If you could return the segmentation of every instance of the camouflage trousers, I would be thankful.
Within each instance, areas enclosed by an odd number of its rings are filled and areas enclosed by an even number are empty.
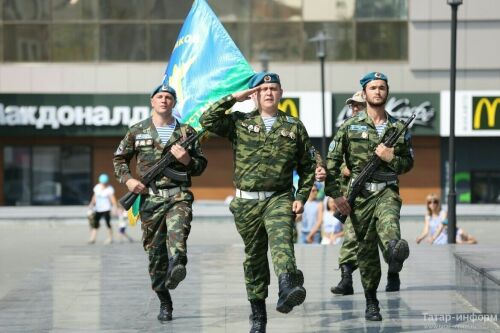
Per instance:
[[[338,260],[339,266],[345,264],[349,264],[353,267],[357,267],[357,257],[358,245],[356,237],[352,223],[350,218],[347,219],[344,224],[344,238],[341,247]]]
[[[359,197],[356,199],[354,211],[351,215],[351,221],[354,233],[354,239],[357,244],[357,261],[361,276],[361,279],[364,290],[377,290],[381,276],[381,270],[378,246],[380,247],[386,263],[388,260],[388,244],[391,239],[401,239],[399,220],[402,202],[398,192],[397,188],[389,186],[383,190],[372,194],[367,198]]]
[[[270,274],[267,253],[269,246],[275,273],[278,277],[281,273],[295,273],[297,269],[295,259],[293,238],[295,226],[295,215],[292,211],[293,195],[286,192],[276,194],[265,200],[257,200],[234,198],[230,205],[230,209],[234,216],[237,230],[242,238],[244,243],[246,256],[243,265],[248,300],[262,300],[268,297],[268,286],[270,282]]]
[[[160,196],[142,196],[140,212],[141,224],[143,235],[143,246],[149,257],[149,272],[152,284],[153,291],[166,291],[165,284],[169,258],[178,253],[187,254],[186,242],[191,228],[193,195],[190,191],[186,191],[169,198],[164,198]]]

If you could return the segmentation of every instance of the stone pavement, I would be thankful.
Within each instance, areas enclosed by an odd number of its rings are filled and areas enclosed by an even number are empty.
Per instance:
[[[245,292],[242,263],[245,253],[231,220],[218,222],[199,219],[193,222],[192,233],[188,242],[189,252],[188,276],[172,294],[174,302],[174,321],[161,325],[156,319],[159,302],[151,290],[147,269],[147,259],[139,242],[102,245],[105,231],[101,228],[98,244],[87,245],[88,230],[84,223],[74,224],[0,223],[0,286],[0,332],[249,332],[248,316],[250,311]],[[297,264],[305,273],[306,302],[286,316],[275,311],[278,291],[276,277],[272,276],[269,297],[267,301],[269,319],[268,332],[450,332],[487,332],[500,331],[497,317],[477,318],[478,310],[470,305],[457,291],[455,271],[454,246],[441,246],[417,245],[412,241],[420,229],[420,224],[402,224],[403,236],[410,240],[411,255],[401,274],[402,291],[394,293],[384,293],[386,264],[379,289],[379,299],[384,320],[380,322],[366,322],[364,318],[365,304],[358,271],[354,274],[355,294],[351,296],[333,296],[328,288],[338,281],[339,271],[336,270],[339,246],[296,245]],[[496,224],[488,223],[484,232],[490,234],[497,230]],[[128,230],[137,240],[140,234],[138,226]],[[482,233],[478,237],[481,243]]]

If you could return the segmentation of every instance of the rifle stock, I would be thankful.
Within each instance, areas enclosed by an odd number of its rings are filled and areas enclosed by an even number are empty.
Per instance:
[[[363,189],[366,183],[372,176],[381,163],[382,161],[374,152],[373,154],[368,162],[364,167],[360,173],[353,181],[350,188],[347,200],[351,208],[351,213],[354,208],[355,201]],[[415,118],[417,113],[414,113],[404,124],[403,128],[399,131],[395,131],[388,137],[384,143],[385,147],[392,147],[408,127]],[[348,216],[344,215],[338,211],[333,215],[344,224]]]

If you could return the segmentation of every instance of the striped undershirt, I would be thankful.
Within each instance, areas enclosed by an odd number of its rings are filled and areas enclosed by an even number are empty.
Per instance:
[[[175,129],[176,125],[176,124],[175,120],[173,123],[166,126],[158,127],[156,127],[156,129],[163,144],[166,144],[169,140],[171,138],[172,134]]]
[[[275,117],[262,117],[262,119],[264,123],[266,130],[266,132],[269,132],[277,118],[277,116],[273,116]]]
[[[387,125],[387,121],[384,121],[386,122],[376,125],[375,125],[378,136],[381,137]]]

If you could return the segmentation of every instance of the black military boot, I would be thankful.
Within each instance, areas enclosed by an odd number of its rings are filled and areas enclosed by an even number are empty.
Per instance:
[[[409,247],[407,241],[403,239],[398,240],[394,239],[390,241],[389,240],[388,253],[389,262],[388,260],[389,267],[388,270],[389,273],[399,273],[403,267],[403,263],[409,256]]]
[[[355,267],[354,267],[349,264],[342,264],[341,266],[340,264],[341,274],[341,279],[337,286],[330,289],[333,294],[346,295],[352,295],[353,293],[353,289],[352,272],[357,268]]]
[[[157,317],[158,320],[162,322],[167,321],[171,321],[172,319],[173,306],[170,294],[168,290],[164,291],[161,291],[157,292],[158,297],[160,300],[160,311]]]
[[[265,300],[253,300],[250,301],[252,312],[250,316],[250,322],[251,326],[250,333],[266,333],[267,316]]]
[[[387,278],[387,282],[386,289],[385,287],[386,292],[392,292],[399,291],[400,289],[400,282],[399,273],[388,273]]]
[[[376,290],[372,290],[374,291],[365,291],[366,305],[365,315],[365,319],[371,321],[381,321],[382,317],[380,313],[379,303],[376,296]]]
[[[303,303],[305,299],[306,295],[306,290],[302,287],[303,281],[303,276],[302,272],[298,269],[297,273],[284,273],[280,274],[278,278],[279,284],[279,297],[277,305],[276,310],[282,313],[289,313],[294,307]]]
[[[170,258],[169,261],[167,273],[167,279],[165,284],[166,288],[171,289],[175,289],[180,282],[185,278],[186,274],[186,270],[187,258],[184,254],[179,253]]]

